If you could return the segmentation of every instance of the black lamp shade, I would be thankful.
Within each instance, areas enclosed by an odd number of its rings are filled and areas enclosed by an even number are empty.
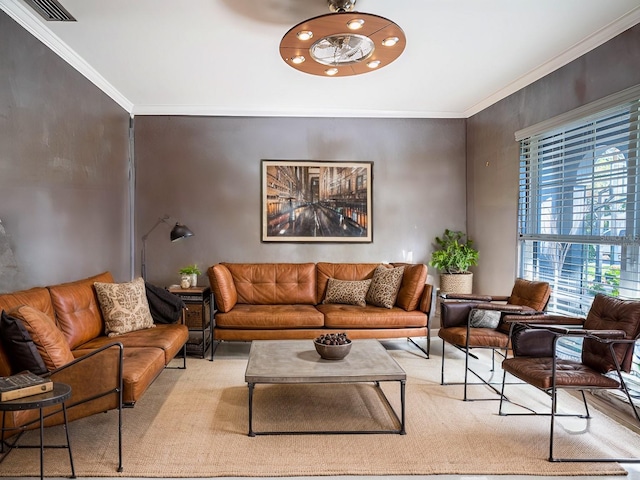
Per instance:
[[[176,223],[171,231],[170,236],[172,242],[174,242],[194,235],[190,229],[184,225]]]

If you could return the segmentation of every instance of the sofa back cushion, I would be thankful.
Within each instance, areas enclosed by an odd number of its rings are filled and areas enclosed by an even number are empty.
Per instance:
[[[54,322],[56,321],[53,307],[48,289],[44,287],[36,287],[28,290],[19,291],[11,293],[0,294],[0,310],[8,311],[16,307],[24,305],[31,306],[48,315]]]
[[[341,280],[351,281],[371,279],[376,268],[382,264],[378,263],[337,263],[321,262],[316,264],[317,278],[316,304],[322,303],[326,295],[327,285],[330,278]]]
[[[105,328],[94,286],[94,282],[113,283],[113,277],[108,271],[95,276],[72,282],[48,287],[58,323],[58,325],[72,350],[97,337],[105,334]]]
[[[397,296],[396,305],[407,311],[412,311],[418,308],[424,290],[427,277],[427,266],[423,264],[394,264],[394,266],[404,265],[404,272],[402,282]]]
[[[259,305],[316,304],[316,269],[314,263],[250,263],[246,264],[234,263],[223,263],[230,273],[237,293],[237,303]]]

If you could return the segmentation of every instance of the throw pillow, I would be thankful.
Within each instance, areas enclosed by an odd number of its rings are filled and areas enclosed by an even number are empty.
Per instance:
[[[105,334],[110,337],[114,337],[129,332],[155,327],[150,311],[146,296],[145,283],[142,278],[138,278],[131,282],[123,283],[107,283],[95,282],[94,284],[105,323]]]
[[[501,317],[501,312],[496,310],[485,310],[473,308],[469,315],[469,321],[471,326],[477,328],[491,328],[495,329],[498,325]]]
[[[325,299],[322,303],[329,304],[342,304],[362,306],[366,306],[366,295],[369,289],[371,283],[371,279],[356,281],[348,281],[329,278],[327,285],[327,289]]]
[[[404,266],[390,268],[380,265],[376,269],[371,280],[371,284],[366,296],[366,302],[373,305],[390,309],[394,306],[402,280],[404,271]]]
[[[67,342],[63,334],[58,328],[53,320],[47,315],[30,306],[21,306],[9,311],[9,315],[21,320],[37,348],[48,371],[54,370],[67,364],[74,360],[74,357]]]
[[[46,373],[48,370],[33,340],[21,320],[9,315],[3,309],[0,319],[0,339],[5,350],[8,355],[10,364],[13,372],[15,373],[27,370],[35,374],[40,375]]]

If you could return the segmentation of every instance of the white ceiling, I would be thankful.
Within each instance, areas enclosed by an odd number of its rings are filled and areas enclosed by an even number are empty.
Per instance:
[[[367,74],[340,78],[327,78],[304,74],[286,65],[279,55],[279,41],[289,28],[307,18],[329,12],[326,0],[59,0],[78,22],[46,22],[20,0],[0,0],[0,7],[134,115],[165,114],[204,115],[466,118],[591,50],[640,21],[640,0],[357,0],[355,10],[387,17],[404,29],[408,44],[402,56],[389,66]]]

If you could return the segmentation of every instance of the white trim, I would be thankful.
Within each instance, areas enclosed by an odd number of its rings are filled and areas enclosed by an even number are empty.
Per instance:
[[[4,0],[0,6],[8,15],[51,50],[84,76],[129,113],[133,110],[133,104],[111,84],[72,49],[45,26],[27,6],[17,0]]]
[[[591,115],[597,114],[603,111],[640,98],[640,84],[634,86],[610,95],[562,114],[538,123],[515,132],[515,138],[518,142],[524,139],[553,129],[564,125],[568,125],[576,121],[585,119]]]
[[[350,110],[336,109],[295,109],[297,108],[272,110],[267,109],[263,110],[228,108],[211,105],[134,105],[132,114],[141,116],[148,115],[218,116],[269,117],[336,117],[361,118],[465,118],[462,114],[455,112],[395,111],[354,109]]]
[[[577,44],[506,86],[465,111],[463,114],[467,119],[503,99],[542,78],[592,50],[639,23],[640,23],[640,6],[592,34]]]

